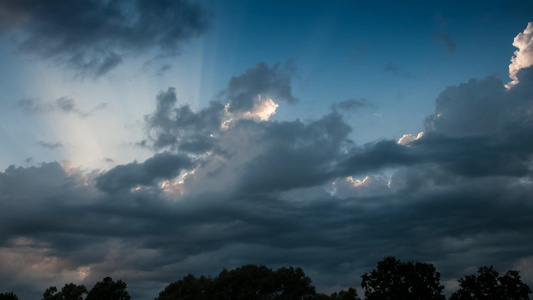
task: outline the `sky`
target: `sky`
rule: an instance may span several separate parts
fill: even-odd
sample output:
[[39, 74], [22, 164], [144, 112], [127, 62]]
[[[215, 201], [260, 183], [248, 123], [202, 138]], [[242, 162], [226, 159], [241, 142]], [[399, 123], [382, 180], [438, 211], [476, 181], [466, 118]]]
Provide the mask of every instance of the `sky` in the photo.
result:
[[0, 4], [0, 275], [1, 292], [13, 291], [22, 299], [38, 299], [47, 287], [72, 282], [90, 287], [105, 276], [124, 280], [133, 299], [153, 299], [168, 284], [188, 274], [216, 276], [223, 268], [231, 269], [247, 264], [302, 267], [320, 292], [332, 292], [348, 287], [360, 287], [360, 275], [373, 269], [384, 256], [435, 264], [448, 295], [457, 288], [457, 279], [490, 264], [501, 272], [516, 268], [526, 283], [533, 286], [533, 18], [533, 4], [528, 1], [206, 1], [3, 0]]

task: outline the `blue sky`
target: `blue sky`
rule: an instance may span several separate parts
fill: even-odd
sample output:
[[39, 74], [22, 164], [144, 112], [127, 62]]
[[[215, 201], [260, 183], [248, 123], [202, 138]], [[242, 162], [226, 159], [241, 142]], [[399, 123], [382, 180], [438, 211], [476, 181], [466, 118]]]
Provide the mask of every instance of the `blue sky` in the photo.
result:
[[[21, 295], [37, 298], [47, 286], [75, 282], [90, 286], [107, 274], [127, 281], [136, 299], [154, 297], [167, 284], [189, 273], [216, 275], [223, 267], [232, 268], [247, 263], [302, 266], [321, 291], [359, 286], [359, 277], [384, 256], [395, 255], [400, 259], [432, 262], [440, 269], [448, 293], [456, 288], [456, 279], [484, 264], [519, 269], [527, 282], [533, 284], [531, 229], [531, 124], [532, 4], [526, 1], [198, 1], [58, 1], [48, 5], [40, 0], [21, 2], [8, 0], [0, 4], [0, 201], [0, 282]], [[505, 88], [510, 79], [509, 66], [513, 57], [519, 83]]]

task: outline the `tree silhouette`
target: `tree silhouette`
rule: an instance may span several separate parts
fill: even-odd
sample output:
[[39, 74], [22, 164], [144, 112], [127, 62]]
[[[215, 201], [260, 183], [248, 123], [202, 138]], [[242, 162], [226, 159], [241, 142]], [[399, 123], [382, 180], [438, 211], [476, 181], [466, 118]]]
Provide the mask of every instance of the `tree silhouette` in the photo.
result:
[[316, 294], [315, 287], [311, 285], [311, 279], [305, 275], [304, 271], [300, 268], [286, 267], [282, 267], [277, 270], [274, 275], [276, 282], [276, 286], [277, 290], [275, 299], [300, 299], [306, 297], [311, 296]]
[[283, 300], [306, 299], [311, 296], [315, 295], [315, 288], [311, 284], [311, 280], [300, 268], [284, 267], [274, 271], [262, 265], [258, 266], [254, 265], [246, 265], [229, 271], [225, 269], [220, 272], [218, 276], [213, 279], [203, 277], [197, 278], [191, 274], [178, 281], [171, 283], [161, 292], [156, 300], [187, 300], [191, 299], [198, 300], [208, 299], [221, 300]]
[[52, 286], [48, 288], [44, 292], [42, 300], [62, 300], [63, 298], [62, 296], [55, 286]]
[[266, 299], [271, 299], [277, 290], [277, 285], [274, 276], [274, 272], [270, 269], [263, 265], [259, 266], [253, 265], [247, 265], [228, 271], [223, 269], [214, 280], [214, 299], [242, 300], [251, 299], [255, 299], [259, 300]]
[[365, 273], [362, 277], [362, 281], [361, 285], [364, 290], [366, 300], [394, 300], [399, 299], [422, 300], [444, 300], [445, 298], [442, 294], [443, 287], [440, 283], [440, 273], [436, 272], [435, 268], [432, 264], [407, 262], [405, 263], [395, 259], [394, 257], [387, 257], [378, 263], [378, 267], [369, 274]]
[[18, 296], [12, 292], [8, 292], [4, 293], [0, 293], [0, 300], [18, 300]]
[[64, 300], [83, 300], [85, 294], [89, 293], [84, 285], [77, 285], [73, 283], [68, 283], [70, 284], [65, 284], [61, 291]]
[[68, 283], [63, 287], [61, 291], [58, 291], [56, 287], [52, 286], [45, 290], [42, 300], [83, 300], [83, 296], [88, 293], [87, 288], [83, 285], [77, 285], [73, 283]]
[[101, 281], [96, 283], [94, 287], [90, 290], [85, 300], [130, 300], [130, 296], [126, 289], [127, 284], [121, 280], [115, 281], [110, 277], [106, 277]]
[[170, 284], [161, 292], [156, 300], [207, 300], [212, 298], [212, 287], [213, 283], [211, 279], [203, 276], [197, 279], [194, 275], [190, 274], [178, 281], [174, 282]]
[[451, 295], [450, 300], [528, 300], [531, 289], [521, 281], [518, 270], [510, 270], [503, 276], [499, 276], [498, 272], [491, 266], [483, 266], [478, 269], [478, 275], [468, 275], [463, 278], [458, 279], [460, 287], [456, 292]]
[[342, 290], [343, 291], [333, 293], [329, 298], [329, 299], [334, 300], [360, 300], [360, 298], [358, 296], [357, 292], [354, 288], [350, 288], [346, 291]]

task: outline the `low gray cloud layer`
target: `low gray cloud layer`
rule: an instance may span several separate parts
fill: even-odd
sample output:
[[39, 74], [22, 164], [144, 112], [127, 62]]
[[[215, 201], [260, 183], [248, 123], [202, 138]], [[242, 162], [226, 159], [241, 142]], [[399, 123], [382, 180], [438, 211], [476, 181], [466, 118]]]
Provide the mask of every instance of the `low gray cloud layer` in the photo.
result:
[[66, 1], [51, 1], [33, 0], [27, 1], [8, 0], [0, 2], [0, 33], [9, 34], [21, 51], [34, 54], [75, 69], [80, 75], [96, 77], [106, 74], [117, 66], [129, 56], [154, 50], [163, 55], [172, 55], [177, 53], [183, 41], [202, 34], [208, 27], [208, 14], [200, 4], [185, 0], [173, 1], [151, 1], [147, 0], [125, 1], [82, 0]]
[[[27, 168], [11, 167], [0, 174], [0, 279], [8, 289], [29, 290], [28, 295], [39, 295], [49, 285], [77, 281], [90, 285], [106, 275], [125, 280], [136, 299], [154, 297], [164, 286], [188, 273], [215, 275], [222, 269], [253, 263], [276, 267], [284, 265], [301, 266], [321, 289], [360, 285], [359, 276], [374, 267], [375, 262], [388, 255], [435, 264], [446, 284], [482, 265], [493, 264], [499, 269], [517, 268], [522, 271], [526, 282], [532, 285], [533, 250], [532, 185], [533, 138], [531, 125], [533, 69], [522, 69], [517, 75], [520, 83], [507, 90], [498, 78], [476, 79], [444, 90], [436, 100], [435, 113], [424, 120], [426, 133], [401, 144], [394, 140], [383, 140], [357, 146], [349, 139], [353, 130], [339, 110], [360, 109], [368, 104], [363, 101], [350, 100], [337, 104], [320, 118], [312, 120], [275, 121], [257, 118], [234, 117], [256, 112], [268, 100], [253, 97], [256, 93], [269, 94], [274, 101], [296, 101], [290, 92], [290, 73], [278, 65], [259, 64], [231, 80], [223, 94], [236, 111], [230, 112], [222, 101], [215, 101], [198, 111], [179, 104], [175, 89], [171, 88], [156, 95], [156, 110], [145, 118], [150, 137], [143, 143], [161, 152], [145, 161], [119, 165], [106, 172], [65, 169], [58, 162]], [[253, 84], [267, 78], [265, 85]]]

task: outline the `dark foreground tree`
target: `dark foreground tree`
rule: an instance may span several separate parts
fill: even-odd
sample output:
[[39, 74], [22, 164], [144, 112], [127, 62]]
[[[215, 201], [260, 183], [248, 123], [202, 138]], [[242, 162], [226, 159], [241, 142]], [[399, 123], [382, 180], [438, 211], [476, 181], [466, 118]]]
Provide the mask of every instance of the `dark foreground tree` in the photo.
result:
[[445, 298], [442, 293], [444, 286], [440, 285], [440, 273], [436, 272], [435, 267], [431, 264], [424, 263], [402, 262], [392, 257], [387, 257], [378, 263], [377, 268], [370, 273], [366, 273], [362, 276], [362, 281], [361, 285], [364, 291], [366, 300], [395, 300], [399, 299], [420, 300], [444, 300]]
[[77, 285], [73, 283], [67, 283], [59, 292], [55, 286], [50, 287], [44, 292], [42, 300], [83, 300], [83, 296], [88, 293], [87, 288], [83, 285]]
[[85, 300], [130, 300], [130, 296], [126, 289], [127, 284], [121, 280], [115, 281], [110, 277], [106, 277], [101, 281], [96, 283], [94, 287], [90, 290]]
[[260, 300], [267, 299], [271, 299], [277, 290], [277, 286], [273, 271], [265, 266], [263, 265], [258, 266], [254, 265], [247, 265], [228, 271], [223, 269], [214, 280], [213, 286], [214, 290], [213, 299], [227, 299], [236, 300], [255, 299]]
[[311, 279], [305, 275], [304, 271], [300, 268], [286, 267], [281, 267], [273, 274], [276, 279], [276, 292], [275, 290], [276, 297], [273, 299], [278, 299], [282, 300], [287, 299], [302, 299], [316, 294], [315, 288], [311, 283]]
[[208, 300], [212, 299], [212, 286], [213, 284], [212, 279], [202, 276], [198, 278], [191, 274], [189, 274], [182, 279], [178, 281], [174, 282], [170, 284], [161, 292], [156, 300]]
[[64, 300], [83, 300], [85, 294], [89, 293], [84, 285], [77, 285], [73, 283], [68, 283], [70, 284], [65, 284], [61, 291]]
[[320, 293], [308, 299], [313, 300], [361, 300], [358, 296], [357, 291], [353, 288], [349, 288], [347, 291], [343, 290], [339, 292], [335, 292], [328, 296], [326, 294]]
[[5, 293], [0, 293], [0, 300], [18, 300], [18, 296], [12, 292], [9, 292]]
[[334, 300], [360, 300], [360, 298], [358, 296], [357, 291], [353, 288], [349, 288], [349, 289], [345, 291], [343, 289], [342, 291], [333, 293], [329, 298], [329, 299]]
[[458, 279], [460, 287], [450, 298], [450, 300], [528, 300], [529, 296], [532, 292], [530, 288], [520, 280], [519, 271], [510, 270], [503, 276], [499, 276], [498, 272], [491, 266], [489, 267], [483, 266], [478, 269], [478, 275], [468, 275], [463, 278]]
[[52, 287], [47, 288], [43, 294], [43, 296], [42, 300], [62, 300], [62, 296], [55, 286], [50, 286]]
[[220, 272], [218, 276], [212, 279], [204, 277], [197, 278], [193, 275], [189, 274], [179, 281], [174, 282], [169, 285], [161, 292], [156, 300], [201, 300], [205, 299], [222, 300], [283, 300], [306, 299], [311, 296], [315, 295], [315, 288], [311, 284], [311, 279], [305, 275], [302, 269], [298, 268], [287, 267], [279, 268], [276, 272], [264, 266], [246, 265], [229, 271], [225, 269]]

